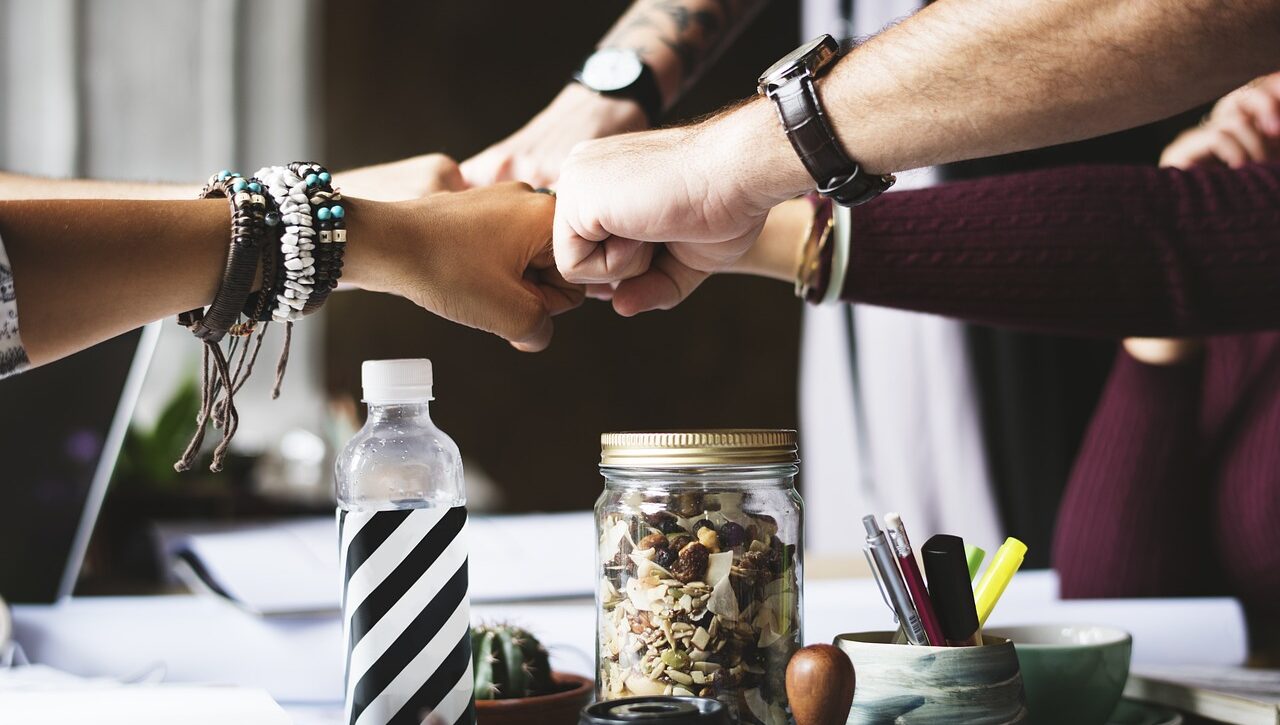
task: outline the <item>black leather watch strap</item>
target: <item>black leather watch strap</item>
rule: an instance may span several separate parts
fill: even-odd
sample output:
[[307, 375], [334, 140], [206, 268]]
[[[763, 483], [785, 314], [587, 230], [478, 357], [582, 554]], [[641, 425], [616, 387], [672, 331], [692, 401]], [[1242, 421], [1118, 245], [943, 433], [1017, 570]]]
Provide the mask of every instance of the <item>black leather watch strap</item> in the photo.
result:
[[648, 64], [642, 63], [640, 72], [635, 81], [623, 88], [607, 91], [596, 89], [583, 80], [581, 70], [575, 72], [573, 76], [574, 81], [603, 96], [631, 100], [637, 103], [644, 113], [651, 127], [658, 126], [663, 112], [663, 101], [656, 74]]
[[812, 77], [804, 75], [770, 90], [769, 95], [774, 101], [782, 124], [792, 145], [806, 168], [818, 184], [818, 192], [845, 206], [855, 206], [870, 200], [887, 190], [894, 182], [894, 177], [887, 175], [875, 175], [864, 173], [856, 162], [841, 147], [823, 109]]

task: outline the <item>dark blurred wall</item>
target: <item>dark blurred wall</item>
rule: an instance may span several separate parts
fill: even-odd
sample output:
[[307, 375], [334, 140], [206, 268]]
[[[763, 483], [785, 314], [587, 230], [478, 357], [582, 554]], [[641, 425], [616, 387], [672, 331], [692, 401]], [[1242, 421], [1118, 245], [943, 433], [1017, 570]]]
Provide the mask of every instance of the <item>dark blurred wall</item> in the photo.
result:
[[[582, 508], [591, 505], [602, 486], [596, 470], [599, 432], [648, 427], [795, 427], [800, 307], [784, 284], [740, 277], [711, 279], [678, 309], [623, 320], [598, 301], [558, 319], [555, 339], [549, 351], [534, 355], [518, 354], [497, 338], [447, 323], [401, 300], [360, 293], [337, 295], [329, 304], [327, 355], [331, 388], [338, 394], [359, 397], [359, 363], [367, 358], [427, 356], [436, 363], [436, 420], [457, 440], [465, 455], [501, 485], [510, 510]], [[325, 158], [338, 169], [438, 150], [463, 159], [519, 127], [548, 102], [626, 4], [617, 0], [531, 3], [491, 0], [467, 2], [330, 2], [325, 5]], [[773, 2], [673, 114], [677, 118], [700, 114], [752, 93], [758, 72], [795, 46], [799, 30], [797, 1]]]

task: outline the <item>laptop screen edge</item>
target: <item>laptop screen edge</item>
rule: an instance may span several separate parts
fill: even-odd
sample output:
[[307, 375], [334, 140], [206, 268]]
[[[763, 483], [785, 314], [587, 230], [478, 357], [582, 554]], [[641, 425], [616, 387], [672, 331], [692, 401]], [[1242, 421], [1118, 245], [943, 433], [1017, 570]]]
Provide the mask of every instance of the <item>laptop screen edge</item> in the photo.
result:
[[99, 458], [66, 564], [57, 591], [57, 600], [61, 601], [70, 597], [76, 584], [99, 513], [117, 461], [159, 339], [163, 322], [157, 321], [144, 326], [122, 392]]

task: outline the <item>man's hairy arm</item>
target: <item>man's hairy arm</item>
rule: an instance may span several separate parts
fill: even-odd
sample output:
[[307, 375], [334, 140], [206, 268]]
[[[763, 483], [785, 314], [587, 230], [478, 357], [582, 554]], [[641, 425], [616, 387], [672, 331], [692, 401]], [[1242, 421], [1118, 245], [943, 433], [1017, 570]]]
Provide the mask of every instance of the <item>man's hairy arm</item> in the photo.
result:
[[820, 86], [823, 97], [843, 145], [873, 171], [894, 171], [1084, 139], [1160, 119], [1220, 96], [1247, 80], [1280, 66], [1280, 3], [1275, 0], [1038, 0], [951, 0], [934, 4], [851, 53]]
[[[933, 4], [846, 55], [818, 84], [827, 115], [842, 145], [871, 172], [891, 172], [1083, 139], [1160, 119], [1212, 99], [1280, 65], [1275, 38], [1280, 37], [1280, 0], [949, 0]], [[556, 210], [556, 260], [565, 277], [574, 281], [616, 284], [614, 307], [624, 314], [675, 305], [710, 272], [729, 267], [755, 240], [770, 208], [815, 186], [788, 142], [770, 101], [755, 99], [696, 125], [582, 143], [566, 161]], [[663, 242], [658, 254], [643, 242]]]
[[601, 40], [598, 47], [634, 48], [655, 72], [666, 105], [674, 104], [683, 91], [695, 83], [701, 74], [765, 4], [767, 0], [637, 0]]

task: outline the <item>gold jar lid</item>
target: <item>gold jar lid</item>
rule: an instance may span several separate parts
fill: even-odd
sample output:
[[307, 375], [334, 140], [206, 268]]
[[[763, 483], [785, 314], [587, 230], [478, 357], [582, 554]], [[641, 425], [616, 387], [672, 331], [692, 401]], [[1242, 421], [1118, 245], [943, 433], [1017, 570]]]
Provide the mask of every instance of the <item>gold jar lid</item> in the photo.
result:
[[796, 431], [781, 429], [715, 429], [711, 430], [618, 432], [601, 434], [601, 466], [624, 468], [658, 468], [795, 464], [799, 463]]

